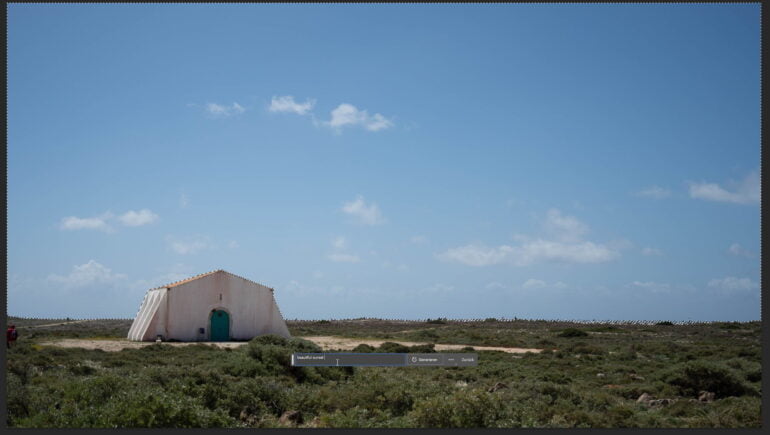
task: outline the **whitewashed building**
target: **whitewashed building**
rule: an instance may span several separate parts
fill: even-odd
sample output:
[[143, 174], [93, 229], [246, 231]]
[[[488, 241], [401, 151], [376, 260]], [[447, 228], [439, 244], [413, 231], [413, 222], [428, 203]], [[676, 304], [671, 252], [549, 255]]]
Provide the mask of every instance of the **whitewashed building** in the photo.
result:
[[273, 289], [222, 270], [216, 270], [187, 279], [149, 290], [146, 294], [128, 334], [128, 339], [136, 341], [155, 341], [159, 336], [162, 340], [195, 341], [213, 341], [248, 340], [258, 335], [273, 334], [289, 338], [290, 334], [273, 295]]

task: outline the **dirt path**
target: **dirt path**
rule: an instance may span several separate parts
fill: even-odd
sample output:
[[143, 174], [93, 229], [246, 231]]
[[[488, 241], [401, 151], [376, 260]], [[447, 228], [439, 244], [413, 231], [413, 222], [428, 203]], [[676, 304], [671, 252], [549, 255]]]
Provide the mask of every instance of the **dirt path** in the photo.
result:
[[76, 320], [72, 321], [66, 321], [64, 322], [47, 324], [37, 325], [24, 326], [23, 328], [37, 328], [55, 326], [64, 326], [64, 325], [80, 323], [92, 321], [93, 320]]
[[[315, 343], [324, 349], [330, 349], [351, 350], [361, 344], [367, 344], [371, 346], [376, 347], [387, 341], [395, 342], [405, 346], [412, 346], [428, 344], [424, 342], [417, 342], [386, 340], [373, 340], [349, 338], [329, 336], [307, 336], [301, 338], [311, 341]], [[479, 351], [501, 351], [509, 353], [522, 353], [531, 352], [536, 353], [541, 352], [541, 349], [517, 348], [507, 347], [477, 346], [469, 346]], [[460, 350], [470, 345], [446, 344], [435, 344], [435, 350]]]
[[[110, 352], [117, 351], [124, 349], [135, 349], [154, 344], [154, 342], [137, 342], [125, 340], [106, 340], [84, 339], [61, 339], [63, 340], [41, 342], [41, 346], [53, 346], [69, 348], [99, 349]], [[164, 342], [163, 345], [180, 346], [186, 346], [198, 344], [203, 344], [212, 345], [223, 348], [235, 348], [247, 344], [246, 342]]]
[[[100, 349], [104, 351], [118, 351], [129, 348], [139, 348], [154, 344], [153, 342], [137, 342], [125, 340], [68, 339], [42, 342], [42, 346], [54, 346], [70, 348]], [[350, 350], [361, 344], [366, 344], [376, 347], [389, 340], [373, 340], [326, 336], [307, 336], [302, 338], [313, 342], [325, 350], [333, 349]], [[236, 348], [248, 343], [245, 342], [164, 342], [163, 344], [174, 346], [186, 346], [198, 344], [212, 345], [223, 348]], [[538, 353], [542, 349], [535, 349], [485, 346], [471, 346], [478, 351], [501, 351], [509, 353], [524, 353], [529, 352]], [[452, 344], [435, 344], [435, 350], [460, 350], [468, 346]], [[423, 345], [428, 343], [420, 342], [397, 341], [397, 343], [407, 346]]]

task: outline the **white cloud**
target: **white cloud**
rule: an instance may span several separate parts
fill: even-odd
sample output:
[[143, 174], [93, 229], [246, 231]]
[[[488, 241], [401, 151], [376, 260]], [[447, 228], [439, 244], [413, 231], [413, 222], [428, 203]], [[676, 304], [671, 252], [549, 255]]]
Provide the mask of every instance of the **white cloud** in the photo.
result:
[[239, 243], [237, 241], [233, 240], [228, 243], [228, 248], [232, 249], [236, 249], [240, 247]]
[[140, 226], [152, 223], [158, 220], [159, 216], [151, 211], [147, 209], [143, 209], [137, 212], [131, 210], [118, 217], [118, 219], [123, 225], [128, 226]]
[[731, 294], [750, 291], [759, 288], [758, 284], [749, 278], [739, 278], [730, 276], [720, 279], [713, 279], [708, 282], [708, 286], [727, 294]]
[[667, 283], [647, 282], [634, 281], [626, 287], [630, 287], [642, 289], [655, 293], [667, 293], [671, 291], [671, 285]]
[[166, 239], [170, 248], [178, 254], [183, 255], [195, 254], [210, 247], [206, 238], [200, 237], [193, 237], [180, 240], [170, 236], [166, 237]]
[[328, 259], [334, 262], [353, 263], [357, 263], [361, 261], [359, 257], [355, 255], [343, 253], [332, 253], [327, 256]]
[[422, 289], [421, 292], [426, 293], [447, 293], [452, 291], [456, 288], [453, 286], [440, 283], [438, 283]]
[[553, 287], [557, 289], [563, 289], [568, 287], [568, 285], [561, 281], [557, 281], [557, 282], [553, 284]]
[[181, 208], [184, 208], [188, 207], [190, 201], [188, 195], [187, 195], [184, 193], [182, 193], [180, 197], [179, 202]]
[[427, 237], [423, 235], [416, 235], [412, 237], [411, 236], [410, 242], [416, 244], [425, 244], [429, 241]]
[[557, 240], [533, 239], [525, 235], [515, 234], [512, 238], [521, 244], [516, 246], [502, 245], [495, 247], [487, 247], [482, 245], [472, 244], [450, 249], [442, 253], [438, 254], [438, 258], [447, 261], [453, 261], [472, 266], [484, 266], [498, 264], [512, 264], [516, 266], [523, 266], [544, 261], [553, 261], [571, 263], [599, 263], [611, 261], [619, 256], [619, 250], [628, 247], [629, 242], [622, 239], [606, 245], [582, 240], [582, 235], [588, 232], [588, 227], [572, 216], [564, 216], [558, 209], [550, 209], [547, 214], [543, 225], [546, 231]]
[[[327, 255], [327, 259], [328, 259], [334, 262], [347, 263], [357, 263], [361, 261], [360, 257], [354, 254], [349, 253], [345, 252], [347, 247], [348, 247], [348, 243], [345, 237], [339, 236], [332, 240], [331, 243], [334, 252]], [[376, 256], [376, 253], [372, 254]]]
[[656, 248], [646, 247], [642, 249], [641, 253], [646, 256], [662, 256], [663, 254], [661, 250]]
[[89, 229], [98, 230], [106, 232], [112, 232], [112, 227], [106, 222], [113, 217], [112, 213], [107, 212], [99, 216], [87, 218], [80, 218], [73, 216], [63, 218], [60, 224], [60, 229], [67, 230], [72, 230]]
[[611, 261], [618, 256], [618, 252], [600, 244], [596, 244], [592, 242], [566, 243], [544, 240], [536, 240], [517, 246], [503, 245], [491, 248], [477, 245], [469, 245], [450, 249], [439, 255], [440, 260], [453, 261], [472, 266], [484, 266], [504, 263], [519, 266], [524, 266], [544, 261], [553, 261], [571, 263], [599, 263]]
[[573, 216], [565, 216], [557, 209], [550, 209], [547, 213], [546, 219], [544, 225], [547, 232], [554, 236], [559, 240], [565, 242], [572, 242], [580, 240], [584, 234], [588, 233], [588, 227]]
[[271, 102], [269, 109], [270, 112], [289, 113], [293, 113], [303, 115], [309, 112], [315, 106], [315, 100], [308, 99], [303, 103], [296, 103], [293, 96], [283, 96], [277, 97], [273, 96]]
[[98, 230], [106, 232], [112, 232], [114, 230], [109, 221], [115, 218], [122, 224], [126, 226], [142, 226], [157, 221], [159, 216], [147, 209], [143, 209], [138, 212], [131, 210], [117, 217], [108, 211], [96, 217], [84, 218], [73, 216], [66, 217], [62, 219], [59, 227], [63, 230], [76, 230], [87, 229]]
[[342, 211], [357, 218], [362, 223], [366, 225], [376, 225], [386, 222], [383, 217], [379, 208], [376, 203], [367, 204], [362, 196], [358, 195], [356, 199], [352, 201], [343, 204]]
[[498, 288], [502, 289], [507, 287], [503, 284], [499, 282], [495, 281], [488, 283], [485, 287], [488, 289], [494, 289]]
[[657, 186], [653, 186], [638, 192], [635, 195], [645, 197], [656, 199], [662, 199], [667, 198], [671, 196], [671, 190]]
[[522, 287], [526, 289], [541, 288], [545, 287], [546, 286], [546, 282], [541, 280], [535, 279], [528, 279], [527, 281], [523, 283]]
[[728, 253], [729, 253], [736, 256], [741, 256], [749, 258], [753, 258], [753, 254], [749, 251], [743, 248], [740, 244], [736, 243], [733, 243], [728, 249]]
[[78, 266], [74, 266], [70, 274], [63, 276], [53, 274], [48, 277], [49, 281], [60, 285], [66, 288], [79, 288], [95, 284], [106, 285], [111, 285], [125, 279], [127, 275], [114, 273], [109, 269], [94, 260], [90, 260], [89, 262]]
[[207, 103], [205, 107], [207, 112], [211, 115], [217, 117], [227, 117], [243, 113], [246, 110], [235, 101], [231, 106], [216, 104], [218, 103]]
[[485, 266], [503, 263], [513, 250], [512, 247], [505, 245], [495, 248], [495, 247], [490, 248], [478, 245], [467, 245], [447, 250], [443, 253], [439, 254], [439, 258], [445, 261], [453, 261], [472, 266]]
[[346, 238], [341, 236], [336, 238], [332, 241], [332, 246], [336, 249], [344, 249], [347, 245]]
[[731, 190], [723, 188], [720, 184], [703, 182], [697, 183], [689, 182], [689, 193], [692, 198], [701, 199], [719, 202], [724, 202], [740, 204], [759, 204], [761, 196], [760, 179], [758, 172], [750, 172], [740, 183], [730, 182]]
[[367, 130], [372, 131], [379, 131], [393, 126], [393, 122], [382, 115], [378, 113], [370, 116], [366, 110], [360, 110], [351, 104], [343, 103], [331, 111], [331, 120], [323, 124], [339, 131], [342, 127], [355, 126], [361, 126]]

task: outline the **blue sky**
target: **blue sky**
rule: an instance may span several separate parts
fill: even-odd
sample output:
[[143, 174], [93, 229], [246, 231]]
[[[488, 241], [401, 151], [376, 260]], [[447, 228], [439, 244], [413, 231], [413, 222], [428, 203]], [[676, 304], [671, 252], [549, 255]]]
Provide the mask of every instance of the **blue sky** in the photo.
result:
[[286, 318], [384, 317], [388, 318], [485, 317], [657, 320], [759, 320], [760, 5], [259, 5], [13, 5], [8, 6], [8, 314], [47, 317], [133, 317], [146, 289], [219, 268], [272, 286]]

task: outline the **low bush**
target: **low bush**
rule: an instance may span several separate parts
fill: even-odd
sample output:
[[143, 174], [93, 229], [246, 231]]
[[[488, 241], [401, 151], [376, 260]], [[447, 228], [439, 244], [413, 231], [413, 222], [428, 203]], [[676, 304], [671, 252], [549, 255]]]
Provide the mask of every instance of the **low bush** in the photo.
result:
[[359, 344], [359, 345], [355, 347], [352, 351], [352, 352], [359, 353], [371, 353], [377, 350], [373, 347], [367, 344]]
[[662, 376], [662, 380], [678, 388], [681, 394], [687, 396], [696, 396], [702, 391], [713, 392], [719, 398], [734, 396], [752, 395], [757, 393], [738, 379], [728, 367], [719, 364], [703, 361], [694, 361], [675, 366]]
[[410, 350], [410, 348], [401, 344], [393, 342], [384, 342], [377, 348], [378, 352], [387, 353], [408, 353]]
[[588, 333], [582, 330], [575, 328], [567, 328], [557, 335], [560, 337], [572, 338], [577, 337], [585, 337], [589, 335]]
[[433, 428], [467, 428], [494, 427], [498, 421], [506, 418], [504, 402], [499, 395], [482, 390], [473, 390], [454, 393], [448, 397], [434, 397], [417, 402], [410, 416], [418, 427]]

